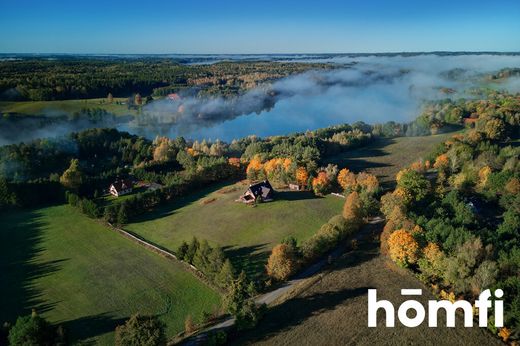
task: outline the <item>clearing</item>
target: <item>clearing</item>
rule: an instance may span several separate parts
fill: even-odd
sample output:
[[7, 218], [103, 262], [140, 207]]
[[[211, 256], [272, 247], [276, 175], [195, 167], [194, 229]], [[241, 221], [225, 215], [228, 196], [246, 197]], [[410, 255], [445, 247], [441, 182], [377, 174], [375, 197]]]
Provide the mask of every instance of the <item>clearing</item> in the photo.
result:
[[380, 138], [366, 146], [356, 149], [347, 151], [331, 158], [327, 161], [338, 165], [340, 168], [347, 167], [357, 173], [364, 170], [377, 176], [380, 182], [388, 184], [394, 180], [396, 175], [399, 170], [419, 159], [427, 157], [436, 145], [443, 142], [454, 134], [454, 132], [428, 136], [387, 138]]
[[6, 101], [0, 101], [0, 113], [14, 113], [30, 115], [67, 115], [72, 114], [86, 108], [101, 108], [116, 115], [133, 115], [137, 114], [137, 110], [130, 110], [125, 103], [129, 100], [126, 98], [114, 98], [113, 103], [108, 103], [105, 98], [96, 98], [94, 99], [84, 99], [49, 101], [18, 101], [14, 102]]
[[64, 325], [69, 331], [71, 342], [86, 340], [99, 344], [112, 345], [114, 327], [122, 323], [133, 313], [156, 314], [166, 323], [168, 336], [172, 336], [184, 329], [184, 319], [189, 312], [196, 320], [200, 319], [203, 311], [210, 312], [221, 304], [219, 295], [200, 281], [178, 263], [164, 258], [138, 245], [95, 221], [88, 218], [69, 206], [56, 206], [41, 209], [4, 213], [0, 220], [0, 271], [2, 275], [0, 321], [14, 321], [19, 314], [28, 314], [33, 307], [51, 322]]
[[[175, 251], [182, 241], [189, 241], [194, 236], [222, 246], [237, 267], [245, 269], [249, 274], [260, 273], [272, 247], [290, 234], [300, 241], [305, 240], [313, 234], [332, 216], [340, 213], [344, 200], [330, 195], [324, 198], [315, 197], [311, 192], [278, 192], [275, 197], [275, 201], [251, 207], [234, 201], [247, 189], [247, 183], [241, 182], [229, 185], [222, 184], [199, 191], [170, 203], [142, 216], [124, 228], [154, 243], [171, 251]], [[362, 148], [347, 151], [326, 161], [338, 164], [339, 168], [346, 167], [355, 172], [365, 170], [376, 175], [383, 183], [392, 181], [399, 169], [429, 154], [435, 144], [445, 141], [451, 134], [417, 137], [403, 137], [392, 139], [379, 139]]]
[[331, 217], [341, 212], [344, 199], [333, 196], [315, 197], [312, 192], [278, 191], [273, 202], [263, 203], [253, 207], [235, 201], [247, 188], [247, 183], [241, 182], [229, 185], [222, 184], [201, 190], [163, 206], [154, 211], [147, 213], [135, 222], [125, 226], [125, 228], [154, 243], [173, 251], [184, 241], [190, 241], [193, 236], [203, 239], [223, 247], [236, 266], [245, 270], [250, 274], [262, 272], [269, 252], [274, 245], [290, 235], [301, 241], [312, 235]]

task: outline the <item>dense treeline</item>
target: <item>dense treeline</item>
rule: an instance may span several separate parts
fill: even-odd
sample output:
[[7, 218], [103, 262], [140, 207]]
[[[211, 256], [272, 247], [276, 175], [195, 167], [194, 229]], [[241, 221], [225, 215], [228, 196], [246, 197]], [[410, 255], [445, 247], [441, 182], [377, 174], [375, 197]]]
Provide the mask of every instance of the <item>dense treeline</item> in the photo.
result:
[[497, 330], [491, 318], [488, 327], [506, 341], [518, 340], [520, 336], [520, 228], [520, 149], [517, 145], [520, 121], [520, 108], [514, 97], [505, 96], [481, 101], [466, 101], [458, 104], [463, 111], [475, 108], [473, 128], [454, 136], [436, 149], [429, 162], [417, 162], [397, 175], [397, 189], [382, 198], [382, 210], [387, 218], [384, 235], [387, 241], [389, 254], [396, 262], [417, 272], [420, 278], [431, 285], [443, 298], [453, 300], [458, 297], [475, 298], [484, 289], [502, 289], [505, 293], [505, 327]]
[[471, 127], [477, 126], [480, 132], [500, 131], [491, 137], [494, 140], [496, 136], [501, 137], [505, 137], [513, 135], [514, 128], [506, 127], [505, 123], [516, 124], [519, 122], [520, 114], [520, 100], [517, 95], [483, 89], [476, 89], [469, 92], [475, 95], [477, 99], [447, 99], [440, 101], [429, 102], [424, 105], [421, 115], [407, 127], [406, 135], [436, 134], [439, 130], [448, 125], [465, 125]]
[[182, 65], [170, 59], [158, 58], [128, 59], [62, 59], [52, 60], [35, 58], [16, 61], [0, 61], [0, 100], [27, 100], [38, 101], [105, 97], [110, 93], [115, 97], [127, 97], [134, 94], [162, 96], [188, 88], [200, 89], [206, 94], [235, 95], [241, 91], [255, 87], [259, 83], [315, 68], [331, 68], [324, 64], [283, 63], [265, 62], [226, 62], [208, 65]]

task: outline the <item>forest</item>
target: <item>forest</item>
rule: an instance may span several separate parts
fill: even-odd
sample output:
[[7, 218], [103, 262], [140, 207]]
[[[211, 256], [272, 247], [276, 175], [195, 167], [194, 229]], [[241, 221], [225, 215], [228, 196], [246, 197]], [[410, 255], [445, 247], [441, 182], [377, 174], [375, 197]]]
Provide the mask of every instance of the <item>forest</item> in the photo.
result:
[[435, 149], [428, 160], [416, 162], [397, 173], [397, 188], [381, 197], [381, 209], [387, 220], [382, 239], [391, 258], [399, 265], [410, 269], [444, 299], [456, 300], [464, 297], [473, 301], [483, 289], [491, 287], [503, 289], [508, 299], [505, 303], [505, 327], [498, 330], [490, 319], [489, 328], [506, 342], [520, 337], [520, 281], [518, 275], [520, 271], [520, 199], [520, 149], [518, 145], [520, 118], [518, 98], [493, 95], [488, 99], [438, 103], [430, 105], [422, 119], [437, 119], [450, 122], [459, 121], [462, 116], [469, 127], [466, 131], [454, 135]]
[[159, 97], [172, 93], [184, 93], [206, 95], [234, 96], [257, 86], [262, 83], [312, 69], [330, 69], [331, 65], [314, 63], [268, 62], [224, 62], [207, 65], [183, 65], [171, 59], [157, 58], [113, 59], [56, 59], [32, 58], [15, 61], [0, 61], [0, 101], [40, 101], [97, 98], [104, 98], [110, 94], [116, 97], [128, 97], [136, 94]]

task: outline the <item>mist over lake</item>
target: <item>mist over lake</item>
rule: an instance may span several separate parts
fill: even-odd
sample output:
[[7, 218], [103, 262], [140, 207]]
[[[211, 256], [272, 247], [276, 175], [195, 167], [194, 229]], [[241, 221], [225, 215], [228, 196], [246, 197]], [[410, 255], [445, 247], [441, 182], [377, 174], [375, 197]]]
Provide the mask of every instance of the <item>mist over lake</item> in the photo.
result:
[[[220, 98], [204, 99], [189, 97], [175, 103], [167, 99], [154, 101], [144, 107], [143, 112], [149, 116], [149, 120], [122, 126], [128, 131], [151, 137], [156, 135], [181, 136], [191, 139], [219, 139], [227, 141], [254, 134], [260, 136], [278, 135], [304, 131], [337, 124], [361, 121], [372, 124], [389, 121], [408, 122], [418, 115], [424, 101], [448, 98], [473, 97], [465, 92], [474, 87], [487, 87], [515, 92], [520, 89], [519, 77], [513, 77], [503, 80], [491, 80], [488, 75], [506, 68], [520, 68], [520, 55], [467, 54], [442, 56], [431, 54], [410, 56], [337, 56], [315, 57], [298, 56], [294, 61], [334, 63], [334, 69], [327, 71], [311, 71], [279, 80], [248, 92], [232, 100]], [[177, 112], [181, 104], [183, 108], [183, 113]]]
[[[69, 121], [73, 114], [46, 107], [41, 114], [26, 114], [14, 120], [0, 122], [0, 145], [32, 140], [38, 138], [63, 136], [71, 132], [96, 127], [113, 127], [152, 139], [158, 135], [173, 137], [181, 136], [194, 140], [208, 139], [229, 141], [254, 134], [261, 137], [299, 132], [340, 124], [361, 121], [371, 124], [390, 121], [411, 122], [420, 112], [424, 101], [441, 99], [474, 98], [475, 94], [467, 93], [473, 88], [487, 88], [520, 92], [520, 79], [518, 71], [505, 77], [498, 76], [502, 69], [520, 69], [520, 55], [501, 53], [438, 53], [434, 54], [360, 54], [336, 55], [326, 54], [304, 55], [167, 55], [159, 57], [185, 65], [209, 65], [225, 62], [251, 62], [320, 63], [331, 68], [303, 72], [261, 83], [256, 87], [230, 97], [218, 96], [199, 96], [195, 87], [180, 90], [178, 98], [158, 97], [144, 105], [136, 112], [115, 116], [101, 116], [93, 122], [81, 116]], [[122, 59], [133, 60], [146, 59], [147, 55], [113, 56], [49, 56], [39, 58], [52, 60], [67, 59]], [[10, 55], [6, 59], [30, 59], [33, 57]]]

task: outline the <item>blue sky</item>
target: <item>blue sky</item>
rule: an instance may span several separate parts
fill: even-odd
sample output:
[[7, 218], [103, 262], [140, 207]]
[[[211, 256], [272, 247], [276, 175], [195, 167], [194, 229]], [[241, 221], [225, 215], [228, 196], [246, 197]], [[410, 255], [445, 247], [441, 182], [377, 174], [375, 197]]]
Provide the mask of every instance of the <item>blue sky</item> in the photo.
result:
[[393, 0], [381, 1], [357, 0], [334, 1], [330, 0], [270, 1], [189, 0], [179, 1], [99, 1], [56, 1], [0, 0], [0, 52], [7, 53], [268, 53], [400, 52], [405, 51], [520, 51], [520, 0], [470, 1], [424, 1], [420, 0], [410, 1]]

